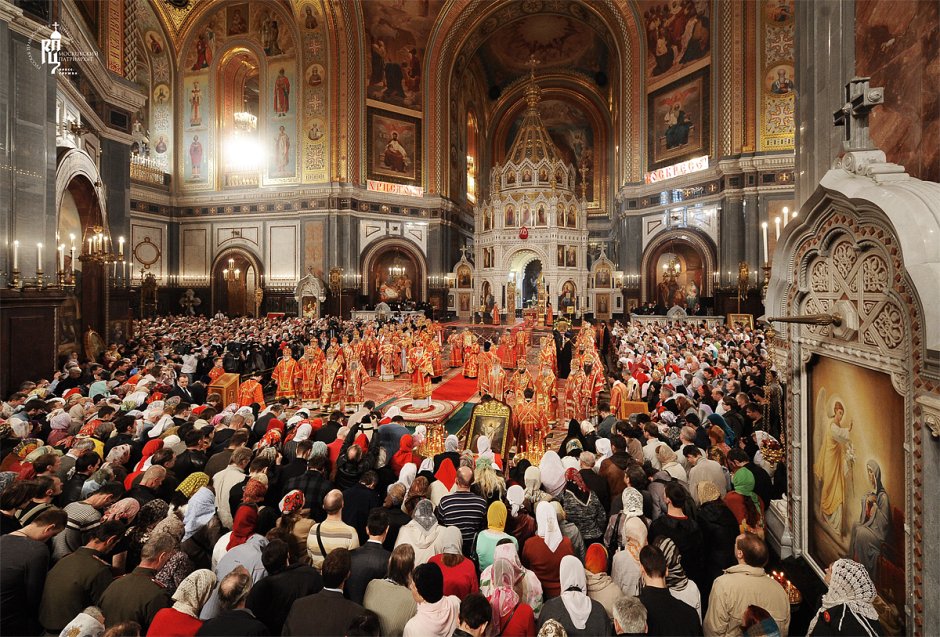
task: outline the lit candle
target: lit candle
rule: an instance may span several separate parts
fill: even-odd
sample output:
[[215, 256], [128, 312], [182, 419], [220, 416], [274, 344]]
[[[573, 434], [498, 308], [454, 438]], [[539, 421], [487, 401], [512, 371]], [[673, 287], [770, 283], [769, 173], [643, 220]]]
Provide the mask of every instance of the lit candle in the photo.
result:
[[88, 253], [91, 254], [94, 252], [93, 246], [94, 238], [93, 236], [88, 238], [88, 245], [89, 243], [88, 249]]
[[785, 228], [789, 221], [789, 211], [788, 207], [784, 206], [782, 210], [783, 218], [783, 224]]
[[119, 252], [123, 257], [124, 251], [124, 245], [125, 241], [123, 236], [119, 236]]
[[36, 243], [37, 251], [37, 271], [43, 271], [42, 260], [42, 243]]
[[59, 244], [59, 271], [64, 272], [65, 244]]
[[762, 238], [763, 252], [764, 262], [766, 263], [768, 259], [768, 234], [767, 230], [768, 226], [767, 222], [763, 222], [761, 228], [762, 226]]
[[791, 216], [791, 221], [796, 219], [798, 215], [798, 211], [794, 211]]
[[19, 241], [15, 240], [13, 243], [14, 248], [13, 255], [13, 271], [18, 270], [18, 255]]
[[780, 217], [775, 217], [774, 221], [775, 223], [775, 240], [779, 241], [780, 235], [781, 225], [781, 221]]

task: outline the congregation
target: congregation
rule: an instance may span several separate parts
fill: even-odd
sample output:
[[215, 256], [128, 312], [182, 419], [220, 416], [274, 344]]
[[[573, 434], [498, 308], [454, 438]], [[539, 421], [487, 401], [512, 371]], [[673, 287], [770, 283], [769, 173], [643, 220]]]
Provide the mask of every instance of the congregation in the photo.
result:
[[[767, 507], [788, 491], [781, 442], [786, 431], [783, 392], [762, 331], [746, 327], [618, 322], [536, 332], [527, 323], [484, 335], [424, 319], [385, 323], [314, 319], [166, 317], [136, 322], [132, 341], [111, 344], [89, 360], [70, 357], [50, 378], [24, 384], [3, 403], [0, 421], [0, 634], [114, 637], [121, 635], [372, 635], [416, 637], [611, 635], [793, 635], [788, 591], [768, 574]], [[430, 400], [436, 381], [455, 373], [475, 380], [480, 399], [501, 401], [513, 408], [512, 443], [503, 457], [487, 437], [446, 436], [443, 453], [429, 453], [426, 428], [409, 426], [399, 409], [367, 400], [365, 387], [405, 375], [415, 404]], [[875, 587], [861, 563], [841, 558], [826, 571], [827, 592], [807, 631], [813, 635], [882, 635], [874, 607]], [[237, 400], [228, 405], [207, 386], [224, 373], [242, 374]]]

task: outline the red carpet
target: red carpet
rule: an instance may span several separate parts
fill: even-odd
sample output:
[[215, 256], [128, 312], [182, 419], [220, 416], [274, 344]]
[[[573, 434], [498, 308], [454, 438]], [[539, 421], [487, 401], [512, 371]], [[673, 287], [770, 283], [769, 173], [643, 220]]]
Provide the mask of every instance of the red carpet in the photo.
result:
[[447, 400], [461, 402], [465, 401], [475, 394], [477, 390], [477, 379], [466, 379], [459, 371], [456, 376], [445, 382], [432, 391], [432, 397], [433, 399]]

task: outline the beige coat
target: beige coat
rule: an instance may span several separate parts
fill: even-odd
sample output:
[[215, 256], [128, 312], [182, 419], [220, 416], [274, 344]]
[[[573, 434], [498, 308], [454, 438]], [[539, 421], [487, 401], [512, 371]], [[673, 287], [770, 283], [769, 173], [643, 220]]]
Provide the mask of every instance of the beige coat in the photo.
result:
[[608, 617], [613, 618], [613, 606], [619, 599], [625, 596], [623, 591], [613, 580], [608, 574], [604, 573], [595, 574], [585, 569], [585, 576], [588, 589], [587, 596], [596, 601], [602, 605], [607, 613]]
[[725, 574], [715, 579], [709, 599], [709, 604], [703, 627], [705, 637], [736, 637], [742, 634], [740, 626], [745, 611], [750, 604], [764, 608], [775, 620], [783, 637], [787, 637], [790, 620], [790, 606], [788, 597], [782, 586], [766, 574], [762, 568], [739, 564], [724, 570]]

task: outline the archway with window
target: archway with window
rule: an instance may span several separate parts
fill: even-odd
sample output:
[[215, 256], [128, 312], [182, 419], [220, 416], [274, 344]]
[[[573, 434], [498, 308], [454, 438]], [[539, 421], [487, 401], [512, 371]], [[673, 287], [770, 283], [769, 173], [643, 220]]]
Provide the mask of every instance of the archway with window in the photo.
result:
[[211, 274], [212, 278], [212, 303], [213, 313], [221, 312], [229, 316], [255, 316], [257, 309], [256, 293], [262, 290], [261, 281], [262, 271], [260, 261], [257, 256], [243, 248], [231, 248], [220, 253], [213, 263]]

